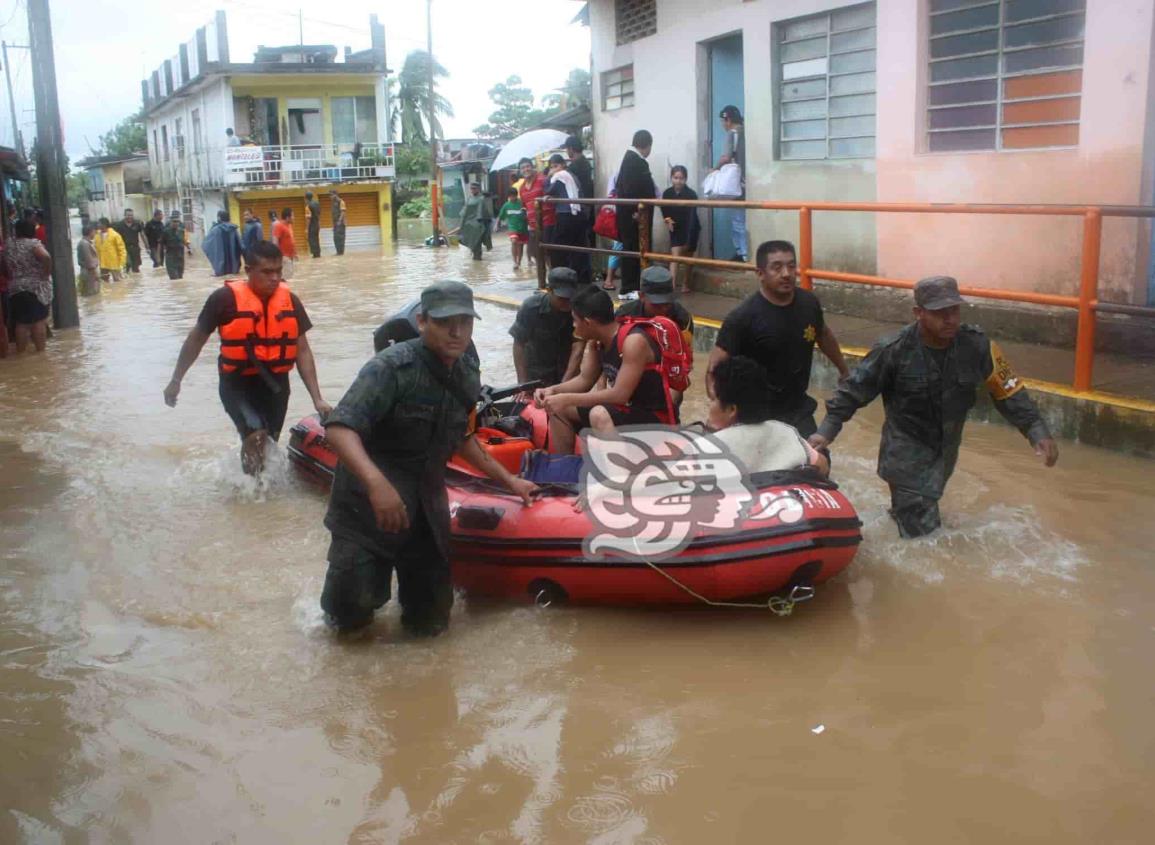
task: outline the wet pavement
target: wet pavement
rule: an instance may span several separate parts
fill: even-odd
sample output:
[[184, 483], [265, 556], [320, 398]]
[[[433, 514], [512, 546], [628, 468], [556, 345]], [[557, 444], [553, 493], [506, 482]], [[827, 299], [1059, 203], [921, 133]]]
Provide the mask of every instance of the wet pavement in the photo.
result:
[[[1146, 841], [1154, 824], [1155, 680], [1148, 668], [1155, 641], [1155, 573], [1148, 548], [1155, 503], [1147, 462], [1065, 442], [1059, 466], [1046, 472], [1017, 433], [1003, 426], [972, 425], [943, 506], [947, 528], [925, 541], [900, 542], [886, 515], [883, 484], [874, 476], [878, 410], [857, 417], [836, 444], [835, 476], [862, 514], [865, 540], [856, 562], [786, 620], [755, 612], [542, 609], [458, 600], [450, 633], [434, 641], [407, 641], [392, 606], [359, 641], [338, 642], [325, 630], [317, 606], [324, 570], [323, 494], [295, 477], [281, 455], [261, 484], [240, 474], [235, 433], [217, 400], [213, 341], [188, 376], [176, 410], [160, 399], [181, 341], [213, 286], [202, 262], [179, 284], [152, 270], [83, 303], [83, 329], [57, 333], [46, 356], [0, 361], [0, 760], [0, 842], [690, 843], [755, 841], [784, 836], [820, 842]], [[326, 398], [335, 401], [371, 352], [371, 329], [433, 279], [462, 277], [480, 291], [508, 289], [511, 269], [501, 247], [478, 264], [463, 250], [424, 250], [411, 241], [390, 249], [303, 262], [292, 282], [316, 326], [310, 336]], [[483, 303], [477, 337], [487, 382], [512, 381], [507, 309]], [[289, 420], [312, 410], [295, 375]]]

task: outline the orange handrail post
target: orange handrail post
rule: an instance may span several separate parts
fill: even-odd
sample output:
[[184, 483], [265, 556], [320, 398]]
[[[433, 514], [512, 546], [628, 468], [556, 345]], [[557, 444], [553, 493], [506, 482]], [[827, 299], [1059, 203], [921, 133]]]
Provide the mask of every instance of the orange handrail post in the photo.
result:
[[813, 283], [810, 273], [813, 265], [812, 246], [812, 219], [810, 207], [801, 207], [799, 211], [799, 280], [802, 288], [808, 290], [813, 289]]
[[536, 267], [538, 288], [544, 290], [547, 286], [546, 252], [543, 244], [544, 224], [542, 201], [540, 197], [534, 200], [536, 233]]
[[1074, 387], [1075, 391], [1090, 391], [1092, 387], [1096, 317], [1094, 306], [1098, 293], [1098, 279], [1101, 249], [1102, 215], [1100, 208], [1088, 209], [1084, 217], [1084, 224], [1080, 289], [1079, 294], [1078, 317], [1075, 350], [1075, 364]]
[[641, 268], [644, 269], [650, 264], [647, 254], [651, 251], [651, 242], [652, 220], [648, 212], [649, 211], [645, 203], [638, 203], [638, 219], [640, 263]]

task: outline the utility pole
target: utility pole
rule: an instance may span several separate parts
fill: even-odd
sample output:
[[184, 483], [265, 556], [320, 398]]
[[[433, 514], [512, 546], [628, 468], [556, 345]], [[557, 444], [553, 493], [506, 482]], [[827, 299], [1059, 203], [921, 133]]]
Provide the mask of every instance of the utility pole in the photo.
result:
[[430, 136], [431, 176], [430, 186], [432, 234], [434, 246], [440, 246], [439, 182], [437, 160], [437, 143], [435, 129], [435, 100], [432, 22], [432, 0], [426, 0], [427, 12], [427, 48], [428, 70], [428, 120]]
[[[26, 157], [22, 136], [17, 119], [12, 86], [11, 69], [8, 54], [8, 45], [5, 41], [0, 43], [2, 51], [9, 103], [14, 136], [13, 141], [14, 146], [20, 154], [22, 159]], [[20, 45], [13, 45], [14, 50]]]
[[79, 326], [77, 294], [70, 238], [65, 177], [65, 157], [58, 101], [51, 24], [48, 0], [27, 0], [27, 7], [37, 124], [37, 175], [41, 193], [40, 202], [45, 212], [54, 279], [53, 324], [59, 329]]
[[304, 62], [304, 54], [303, 49], [304, 45], [303, 32], [303, 12], [299, 7], [298, 13], [299, 35], [299, 44], [301, 51], [301, 61]]

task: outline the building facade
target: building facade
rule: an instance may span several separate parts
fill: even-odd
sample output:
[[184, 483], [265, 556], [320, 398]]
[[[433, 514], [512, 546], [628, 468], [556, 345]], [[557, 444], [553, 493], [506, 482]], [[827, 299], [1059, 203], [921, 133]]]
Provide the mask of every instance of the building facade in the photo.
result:
[[[649, 129], [656, 140], [650, 163], [660, 188], [667, 186], [670, 165], [684, 164], [696, 188], [721, 153], [720, 108], [736, 104], [745, 116], [747, 193], [750, 200], [1151, 205], [1155, 200], [1152, 53], [1155, 0], [883, 0], [857, 4], [842, 0], [721, 0], [704, 6], [694, 0], [591, 0], [589, 7], [594, 78], [594, 121], [601, 188], [637, 129]], [[969, 285], [1072, 294], [1078, 286], [1082, 223], [1071, 218], [817, 212], [814, 216], [815, 265], [819, 267], [911, 279], [948, 272]], [[1139, 304], [1150, 300], [1151, 224], [1133, 219], [1105, 220], [1100, 283], [1101, 297]], [[790, 212], [750, 212], [748, 223], [753, 243], [772, 237], [797, 237], [797, 214]], [[721, 233], [725, 219], [709, 220], [704, 249], [727, 259], [732, 252]]]
[[121, 219], [127, 209], [132, 209], [138, 218], [146, 220], [154, 207], [151, 192], [149, 157], [144, 152], [125, 156], [93, 156], [76, 163], [85, 170], [88, 181], [87, 204], [80, 212], [94, 223], [104, 216], [112, 222]]
[[261, 215], [268, 232], [268, 211], [292, 207], [298, 243], [305, 244], [304, 193], [311, 190], [322, 204], [322, 246], [332, 250], [331, 221], [326, 196], [331, 187], [339, 190], [347, 205], [347, 245], [375, 245], [392, 238], [393, 147], [389, 124], [383, 27], [371, 16], [371, 48], [354, 54], [347, 48], [341, 62], [333, 45], [297, 45], [281, 48], [260, 47], [251, 63], [233, 63], [229, 55], [226, 14], [217, 11], [215, 18], [142, 83], [152, 182], [152, 208], [182, 212], [188, 229], [201, 236], [225, 208], [238, 223], [244, 209]]

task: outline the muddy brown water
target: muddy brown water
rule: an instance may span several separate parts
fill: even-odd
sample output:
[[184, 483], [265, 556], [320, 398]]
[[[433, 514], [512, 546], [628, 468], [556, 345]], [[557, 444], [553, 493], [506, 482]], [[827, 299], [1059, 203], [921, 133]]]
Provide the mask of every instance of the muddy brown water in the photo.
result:
[[[295, 478], [282, 457], [260, 485], [240, 475], [233, 431], [217, 400], [212, 343], [188, 377], [177, 410], [160, 398], [181, 341], [214, 282], [201, 264], [180, 284], [150, 270], [83, 305], [83, 329], [58, 333], [47, 355], [0, 363], [0, 842], [381, 843], [684, 843], [769, 841], [784, 836], [818, 842], [1151, 841], [1155, 779], [1155, 579], [1150, 538], [1155, 507], [1150, 464], [1065, 442], [1059, 467], [1045, 472], [1016, 432], [1004, 427], [973, 425], [944, 505], [947, 528], [927, 541], [899, 542], [873, 469], [880, 416], [869, 412], [847, 427], [836, 452], [836, 474], [863, 517], [865, 541], [854, 565], [787, 620], [756, 612], [547, 609], [457, 601], [451, 633], [435, 641], [406, 641], [392, 605], [358, 642], [336, 642], [323, 627], [317, 605], [324, 569], [323, 494]], [[478, 266], [457, 250], [425, 251], [414, 244], [303, 263], [292, 282], [317, 326], [311, 336], [326, 397], [335, 402], [371, 350], [371, 328], [433, 278], [460, 277], [482, 288], [510, 278], [508, 258], [497, 250]], [[489, 383], [510, 381], [508, 310], [482, 304], [477, 336]], [[294, 375], [290, 420], [309, 412], [307, 395]]]

